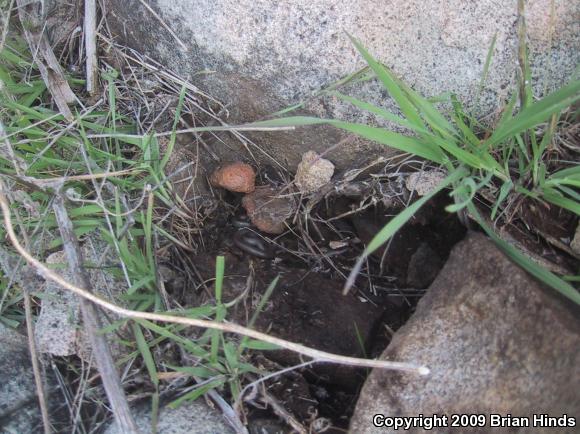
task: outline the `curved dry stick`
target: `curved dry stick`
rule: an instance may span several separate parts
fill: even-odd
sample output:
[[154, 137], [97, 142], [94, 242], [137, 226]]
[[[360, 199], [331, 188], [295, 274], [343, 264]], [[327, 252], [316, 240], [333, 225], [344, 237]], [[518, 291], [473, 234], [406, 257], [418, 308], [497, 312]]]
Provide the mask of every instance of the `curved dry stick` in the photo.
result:
[[303, 345], [278, 338], [236, 324], [215, 322], [206, 320], [186, 318], [173, 315], [134, 311], [120, 307], [94, 294], [72, 284], [51, 270], [31, 255], [19, 242], [12, 225], [10, 210], [4, 193], [0, 189], [0, 206], [4, 215], [5, 227], [11, 242], [15, 248], [20, 254], [43, 278], [51, 280], [79, 296], [123, 317], [179, 324], [222, 331], [246, 336], [275, 345], [312, 358], [317, 362], [327, 362], [360, 367], [390, 369], [410, 372], [421, 375], [428, 375], [431, 371], [426, 367], [408, 363], [356, 358], [321, 351]]

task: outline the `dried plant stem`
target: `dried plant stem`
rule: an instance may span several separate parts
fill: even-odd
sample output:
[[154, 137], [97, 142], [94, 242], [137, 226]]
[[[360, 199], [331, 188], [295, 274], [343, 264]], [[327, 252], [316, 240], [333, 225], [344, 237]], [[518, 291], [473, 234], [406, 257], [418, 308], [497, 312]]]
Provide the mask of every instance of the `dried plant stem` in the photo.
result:
[[97, 55], [96, 32], [96, 21], [97, 9], [96, 0], [84, 0], [84, 36], [86, 56], [86, 88], [88, 93], [92, 95], [96, 93], [97, 89], [97, 78], [98, 64]]
[[28, 339], [28, 344], [31, 355], [31, 359], [34, 377], [43, 424], [44, 432], [46, 434], [50, 434], [52, 433], [46, 397], [36, 346], [31, 303], [30, 296], [27, 290], [23, 288], [23, 293], [25, 308], [26, 323]]
[[295, 417], [288, 412], [281, 403], [277, 401], [274, 397], [263, 388], [262, 389], [262, 395], [260, 399], [262, 403], [270, 407], [277, 416], [283, 420], [287, 424], [292, 427], [293, 431], [299, 434], [308, 434], [307, 429], [298, 422]]
[[76, 97], [69, 85], [65, 77], [61, 67], [43, 31], [43, 24], [41, 20], [41, 2], [35, 1], [17, 0], [20, 21], [21, 21], [25, 37], [32, 53], [35, 55], [35, 62], [45, 83], [53, 98], [60, 112], [67, 120], [72, 121], [74, 117], [68, 105], [77, 101]]
[[0, 11], [0, 24], [2, 24], [2, 29], [0, 32], [0, 52], [4, 47], [9, 28], [9, 24], [13, 6], [15, 0], [11, 0], [7, 7], [6, 11]]
[[[119, 429], [124, 433], [137, 433], [137, 429], [131, 414], [112, 355], [105, 336], [99, 332], [102, 326], [94, 305], [85, 298], [81, 298], [80, 303], [84, 326], [91, 343], [92, 351], [108, 398]], [[68, 262], [70, 272], [78, 285], [82, 286], [87, 293], [91, 294], [91, 285], [89, 276], [83, 264], [79, 245], [74, 232], [72, 222], [68, 215], [63, 194], [59, 192], [53, 200], [53, 208], [63, 242], [63, 246]]]
[[421, 375], [428, 375], [431, 371], [426, 367], [410, 363], [365, 359], [334, 354], [314, 349], [303, 345], [278, 338], [235, 324], [182, 317], [174, 315], [135, 311], [118, 306], [100, 297], [85, 289], [71, 283], [64, 279], [35, 258], [21, 245], [13, 229], [9, 206], [2, 186], [0, 190], [0, 203], [4, 216], [5, 228], [12, 244], [19, 253], [41, 276], [54, 282], [83, 298], [118, 315], [129, 318], [142, 319], [212, 329], [246, 336], [272, 344], [295, 352], [311, 358], [316, 362], [325, 362], [362, 367], [399, 370]]

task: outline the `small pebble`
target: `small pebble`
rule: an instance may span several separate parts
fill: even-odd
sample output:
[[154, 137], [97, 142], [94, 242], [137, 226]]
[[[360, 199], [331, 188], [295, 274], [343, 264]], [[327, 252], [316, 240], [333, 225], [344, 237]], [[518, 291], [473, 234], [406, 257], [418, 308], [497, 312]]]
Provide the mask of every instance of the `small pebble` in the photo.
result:
[[575, 253], [580, 255], [580, 223], [579, 223], [576, 229], [575, 234], [572, 241], [571, 240], [570, 246], [571, 248]]
[[441, 182], [445, 178], [446, 174], [439, 170], [428, 170], [426, 171], [421, 171], [412, 173], [406, 178], [405, 183], [406, 188], [410, 191], [415, 192], [420, 196], [424, 196], [432, 192]]
[[297, 168], [295, 179], [295, 184], [299, 190], [305, 193], [314, 192], [329, 182], [334, 174], [335, 166], [328, 160], [320, 157], [316, 152], [310, 151], [303, 154], [302, 159]]
[[213, 186], [220, 187], [233, 192], [246, 193], [252, 193], [255, 189], [255, 179], [256, 175], [254, 169], [248, 164], [240, 162], [234, 162], [221, 167], [213, 172], [210, 178], [210, 182]]
[[329, 245], [330, 249], [335, 250], [343, 248], [348, 246], [349, 244], [348, 242], [344, 241], [333, 241], [335, 240], [331, 241], [330, 240]]

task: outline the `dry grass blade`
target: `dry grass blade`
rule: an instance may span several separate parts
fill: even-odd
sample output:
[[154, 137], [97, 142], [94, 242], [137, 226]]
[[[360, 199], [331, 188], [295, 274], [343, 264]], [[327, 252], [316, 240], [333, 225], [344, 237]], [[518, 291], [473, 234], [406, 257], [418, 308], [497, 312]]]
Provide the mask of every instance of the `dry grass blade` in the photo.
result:
[[9, 28], [10, 17], [11, 17], [14, 0], [10, 0], [10, 2], [7, 6], [5, 11], [0, 10], [0, 29], [2, 29], [0, 32], [0, 52], [4, 47]]
[[[93, 353], [106, 393], [119, 428], [123, 433], [138, 433], [137, 429], [129, 408], [112, 355], [105, 336], [99, 332], [101, 325], [95, 306], [85, 299], [81, 299], [81, 308], [84, 326], [91, 343]], [[79, 285], [83, 286], [88, 292], [91, 287], [90, 280], [83, 264], [79, 247], [71, 221], [66, 210], [63, 196], [59, 192], [52, 203], [56, 219], [63, 241], [63, 245], [68, 261], [70, 271]]]
[[25, 37], [32, 53], [36, 56], [35, 62], [45, 83], [51, 94], [60, 112], [67, 120], [72, 121], [74, 117], [68, 105], [77, 102], [76, 96], [70, 87], [65, 77], [62, 69], [43, 31], [43, 26], [40, 19], [41, 15], [40, 9], [41, 3], [36, 1], [28, 2], [25, 0], [17, 0], [19, 16], [23, 29]]
[[96, 0], [85, 0], [84, 17], [84, 36], [86, 55], [86, 89], [92, 96], [97, 90], [98, 63], [97, 56], [96, 33], [96, 19], [97, 9]]
[[50, 423], [50, 419], [44, 387], [41, 372], [36, 346], [34, 330], [34, 323], [32, 313], [32, 307], [30, 294], [24, 289], [24, 297], [28, 343], [31, 355], [31, 359], [39, 402], [43, 423], [44, 434], [49, 434], [52, 432]]

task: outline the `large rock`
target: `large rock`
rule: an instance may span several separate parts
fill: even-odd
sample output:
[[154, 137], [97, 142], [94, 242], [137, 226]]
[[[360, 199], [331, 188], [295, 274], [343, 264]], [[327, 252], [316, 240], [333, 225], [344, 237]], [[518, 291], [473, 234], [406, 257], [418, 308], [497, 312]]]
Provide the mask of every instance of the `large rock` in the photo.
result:
[[[160, 410], [156, 434], [233, 434], [234, 430], [227, 424], [224, 418], [216, 410], [212, 409], [201, 398], [195, 401], [186, 403], [175, 409], [165, 407]], [[140, 434], [152, 433], [151, 424], [151, 415], [149, 406], [142, 406], [133, 413]], [[106, 429], [105, 434], [123, 434], [114, 423]]]
[[[32, 433], [43, 432], [43, 428], [30, 357], [26, 341], [26, 337], [6, 327], [0, 323], [0, 381], [0, 433]], [[47, 392], [52, 390], [48, 387]], [[48, 401], [53, 403], [57, 401], [52, 401]]]
[[[525, 416], [537, 414], [580, 416], [580, 318], [577, 307], [567, 300], [561, 300], [553, 290], [545, 288], [511, 262], [488, 240], [480, 234], [471, 234], [453, 250], [446, 265], [419, 304], [413, 317], [396, 334], [381, 358], [388, 360], [409, 361], [430, 367], [432, 373], [426, 378], [389, 371], [373, 370], [361, 393], [351, 424], [351, 432], [359, 434], [396, 432], [392, 429], [372, 427], [373, 415], [402, 416], [465, 413], [477, 413]], [[440, 428], [429, 432], [449, 432], [449, 428]], [[555, 428], [543, 428], [532, 432], [549, 432]], [[561, 429], [557, 432], [572, 432], [578, 428]], [[490, 432], [489, 424], [478, 432]], [[420, 428], [410, 432], [423, 432]]]
[[[494, 111], [511, 91], [517, 70], [517, 0], [506, 1], [486, 0], [467, 2], [460, 0], [395, 0], [379, 2], [375, 0], [296, 0], [288, 3], [271, 0], [152, 0], [148, 2], [161, 20], [177, 34], [185, 48], [166, 30], [140, 0], [106, 0], [108, 23], [118, 41], [148, 55], [167, 68], [189, 78], [203, 90], [227, 104], [230, 123], [252, 121], [310, 97], [315, 92], [358, 70], [365, 64], [347, 37], [346, 31], [359, 39], [371, 52], [417, 90], [430, 97], [453, 91], [469, 106], [473, 107], [488, 50], [495, 34], [497, 39], [489, 76], [475, 113], [480, 117]], [[580, 60], [579, 2], [560, 0], [527, 0], [527, 22], [534, 81], [538, 94], [565, 82]], [[291, 132], [257, 133], [250, 136], [281, 163], [295, 167], [304, 151], [311, 149], [319, 153], [337, 142], [341, 136], [337, 131], [310, 127]], [[380, 149], [362, 141], [350, 140], [326, 155], [340, 170]], [[318, 115], [372, 121], [371, 117], [352, 110], [332, 97], [308, 103], [308, 110]], [[349, 85], [347, 92], [389, 107], [378, 83], [367, 82]]]

